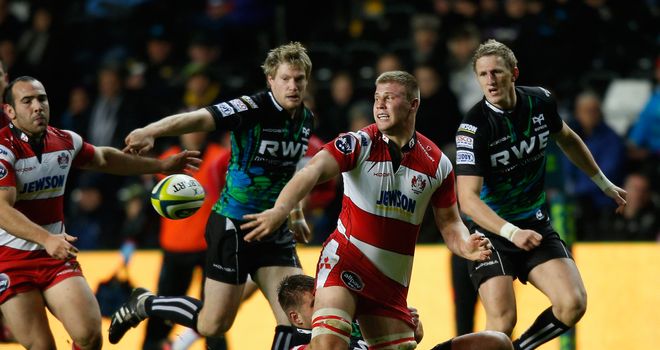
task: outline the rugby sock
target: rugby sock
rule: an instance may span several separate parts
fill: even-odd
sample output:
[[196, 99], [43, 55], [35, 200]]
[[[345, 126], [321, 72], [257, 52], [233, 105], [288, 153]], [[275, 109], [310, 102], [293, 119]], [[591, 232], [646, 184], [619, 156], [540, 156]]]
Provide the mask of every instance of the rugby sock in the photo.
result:
[[167, 297], [156, 296], [148, 298], [145, 302], [145, 310], [148, 316], [154, 316], [159, 317], [165, 320], [169, 320], [176, 323], [197, 331], [196, 325], [199, 312], [203, 304], [201, 301], [187, 296]]
[[177, 335], [176, 337], [172, 342], [171, 346], [171, 350], [186, 350], [196, 341], [201, 337], [198, 333], [191, 329], [187, 329], [182, 333]]
[[291, 347], [291, 342], [293, 335], [294, 327], [290, 326], [278, 325], [275, 329], [275, 334], [271, 348], [271, 350], [289, 350]]
[[520, 338], [514, 341], [514, 349], [519, 350], [529, 350], [534, 349], [565, 332], [570, 328], [555, 317], [552, 311], [552, 307], [550, 307], [541, 313], [529, 329], [522, 334]]

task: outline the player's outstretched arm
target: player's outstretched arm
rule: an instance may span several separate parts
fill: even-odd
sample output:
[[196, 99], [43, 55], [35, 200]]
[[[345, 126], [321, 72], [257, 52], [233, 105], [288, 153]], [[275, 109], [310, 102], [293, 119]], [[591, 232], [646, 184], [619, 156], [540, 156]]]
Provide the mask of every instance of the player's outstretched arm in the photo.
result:
[[46, 250], [48, 254], [57, 259], [65, 259], [75, 257], [79, 250], [71, 244], [78, 239], [65, 233], [58, 235], [52, 234], [40, 226], [33, 222], [22, 213], [13, 207], [16, 199], [16, 188], [12, 186], [0, 187], [0, 227], [17, 237], [42, 245]]
[[522, 249], [530, 251], [541, 243], [542, 237], [540, 234], [532, 230], [521, 229], [508, 222], [499, 216], [484, 202], [480, 199], [480, 192], [483, 185], [483, 177], [478, 176], [458, 175], [457, 180], [458, 194], [461, 210], [479, 225], [490, 232], [497, 233], [513, 242], [517, 246]]
[[89, 163], [80, 167], [85, 169], [118, 175], [133, 175], [163, 173], [168, 174], [195, 171], [201, 162], [199, 151], [183, 151], [164, 159], [153, 158], [124, 153], [117, 149], [110, 147], [95, 147], [94, 157]]
[[593, 156], [584, 142], [565, 122], [562, 128], [559, 132], [552, 135], [557, 144], [570, 161], [583, 172], [592, 179], [592, 180], [606, 195], [614, 200], [618, 206], [615, 212], [621, 213], [626, 204], [626, 200], [627, 192], [614, 184], [604, 175], [594, 159]]
[[254, 214], [248, 214], [243, 217], [247, 222], [240, 226], [243, 231], [251, 230], [244, 238], [247, 241], [258, 240], [272, 233], [282, 225], [291, 211], [312, 189], [317, 184], [327, 181], [340, 173], [339, 165], [332, 155], [323, 149], [315, 155], [304, 168], [297, 172], [282, 190], [275, 203], [274, 207], [260, 213]]
[[125, 139], [126, 147], [122, 150], [127, 153], [142, 154], [152, 149], [156, 138], [164, 136], [176, 136], [192, 132], [201, 131], [211, 131], [215, 130], [215, 122], [210, 112], [203, 108], [194, 111], [172, 115], [152, 123], [144, 127], [133, 130]]
[[440, 231], [447, 246], [454, 253], [464, 258], [471, 260], [488, 260], [492, 254], [490, 241], [481, 234], [474, 234], [470, 235], [468, 230], [462, 221], [460, 217], [457, 205], [453, 203], [452, 207], [442, 208], [433, 207], [434, 216], [437, 226]]

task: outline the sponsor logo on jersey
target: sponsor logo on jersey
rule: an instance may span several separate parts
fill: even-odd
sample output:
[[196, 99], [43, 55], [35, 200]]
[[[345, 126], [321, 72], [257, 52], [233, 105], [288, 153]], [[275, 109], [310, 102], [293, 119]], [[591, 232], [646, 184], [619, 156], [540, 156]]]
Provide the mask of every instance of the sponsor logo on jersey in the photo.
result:
[[389, 172], [379, 172], [372, 174], [377, 177], [387, 177], [391, 175]]
[[33, 170], [35, 170], [38, 168], [35, 166], [30, 166], [28, 167], [16, 169], [15, 170], [16, 173], [25, 173], [29, 172]]
[[8, 152], [3, 149], [0, 149], [0, 155], [8, 155]]
[[64, 152], [62, 152], [59, 156], [58, 154], [57, 160], [58, 164], [61, 169], [65, 169], [68, 165], [69, 163], [69, 159], [70, 159], [68, 154]]
[[10, 280], [9, 276], [4, 273], [0, 273], [0, 294], [2, 293], [9, 288], [10, 284]]
[[501, 151], [491, 155], [491, 166], [495, 167], [499, 164], [506, 165], [510, 164], [509, 160], [512, 153], [518, 159], [522, 159], [524, 156], [532, 154], [536, 150], [543, 150], [547, 145], [549, 134], [549, 130], [533, 136], [528, 140], [523, 140], [517, 145], [513, 145], [510, 149]]
[[402, 209], [411, 213], [415, 211], [416, 204], [416, 200], [409, 198], [398, 190], [391, 191], [381, 191], [380, 196], [376, 203], [378, 205]]
[[2, 179], [6, 177], [8, 173], [8, 171], [5, 166], [1, 163], [0, 164], [0, 179]]
[[260, 154], [269, 154], [274, 157], [302, 157], [307, 151], [308, 146], [303, 143], [291, 141], [284, 141], [262, 140], [258, 152]]
[[57, 175], [55, 176], [50, 176], [44, 177], [34, 181], [24, 184], [22, 189], [20, 193], [27, 193], [36, 192], [44, 190], [51, 190], [59, 188], [64, 186], [66, 178], [65, 175]]
[[458, 131], [464, 131], [470, 133], [475, 134], [477, 130], [477, 127], [473, 125], [465, 123], [461, 123], [459, 127]]
[[227, 103], [226, 102], [222, 102], [222, 103], [216, 105], [216, 106], [220, 111], [221, 115], [224, 117], [235, 114], [235, 110]]
[[463, 135], [457, 135], [456, 138], [456, 144], [457, 148], [466, 148], [473, 149], [473, 145], [474, 139], [471, 137]]
[[239, 112], [245, 111], [249, 108], [239, 99], [234, 99], [228, 102], [233, 106], [235, 110]]
[[475, 163], [475, 157], [473, 152], [472, 151], [468, 151], [458, 150], [456, 153], [456, 163], [459, 164], [465, 164], [474, 165]]
[[535, 214], [535, 215], [537, 219], [538, 220], [542, 220], [544, 219], [544, 215], [542, 211], [542, 210], [539, 209]]
[[532, 119], [533, 123], [536, 124], [542, 124], [544, 121], [544, 117], [543, 113], [542, 113], [537, 116], [533, 116]]
[[355, 138], [350, 135], [349, 136], [348, 134], [337, 137], [334, 144], [336, 149], [344, 154], [349, 154], [353, 152], [355, 150], [356, 142]]
[[259, 107], [258, 106], [251, 98], [252, 97], [246, 96], [242, 96], [241, 99], [245, 102], [251, 107], [255, 109]]
[[309, 137], [309, 136], [311, 132], [310, 128], [302, 127], [302, 133], [305, 137]]
[[427, 184], [426, 179], [424, 179], [422, 175], [412, 176], [411, 183], [412, 191], [417, 194], [419, 194], [425, 189], [426, 185]]
[[341, 279], [344, 284], [350, 289], [356, 291], [360, 291], [364, 288], [364, 284], [360, 277], [355, 273], [351, 271], [342, 271], [341, 275]]

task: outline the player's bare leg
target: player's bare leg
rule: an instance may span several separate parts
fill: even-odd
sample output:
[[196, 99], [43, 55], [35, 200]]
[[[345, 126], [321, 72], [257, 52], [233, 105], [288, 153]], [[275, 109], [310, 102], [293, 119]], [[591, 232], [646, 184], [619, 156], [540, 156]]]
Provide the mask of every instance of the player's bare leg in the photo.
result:
[[511, 276], [497, 276], [488, 279], [479, 286], [479, 295], [486, 311], [486, 329], [502, 332], [510, 336], [517, 321], [515, 296], [513, 288], [513, 280]]
[[[382, 349], [414, 349], [418, 346], [414, 336], [414, 331], [408, 324], [401, 320], [393, 318], [373, 315], [364, 315], [359, 318], [360, 325], [360, 329], [365, 340], [370, 347]], [[389, 346], [385, 344], [391, 344]]]
[[241, 301], [245, 284], [235, 285], [221, 282], [207, 278], [205, 281], [204, 292], [204, 304], [200, 311], [197, 322], [197, 331], [202, 335], [216, 337], [223, 336], [225, 332], [230, 329], [236, 317]]
[[17, 342], [27, 349], [34, 350], [56, 350], [54, 339], [48, 324], [48, 320], [45, 309], [45, 304], [41, 294], [37, 289], [23, 293], [21, 293], [9, 299], [0, 306], [7, 325], [11, 330]]
[[513, 344], [507, 335], [503, 333], [495, 331], [482, 331], [480, 332], [467, 334], [454, 338], [451, 340], [438, 345], [430, 350], [513, 350]]
[[94, 350], [101, 349], [102, 344], [101, 321], [100, 309], [92, 291], [83, 277], [71, 277], [60, 282], [43, 292], [46, 303], [49, 309], [56, 318], [60, 320], [77, 347], [83, 350]]
[[[320, 311], [325, 310], [333, 311], [338, 310], [351, 319], [343, 320], [339, 323], [335, 322], [331, 328], [318, 327], [323, 330], [322, 334], [316, 335], [314, 329], [311, 342], [309, 348], [313, 350], [324, 349], [347, 349], [349, 344], [348, 336], [350, 336], [352, 317], [356, 311], [357, 300], [356, 296], [347, 289], [342, 287], [335, 286], [316, 289], [315, 296], [314, 313], [313, 324], [323, 323], [318, 316]], [[342, 335], [337, 333], [332, 329], [341, 331]], [[346, 332], [348, 333], [345, 338]]]
[[280, 283], [286, 276], [301, 274], [303, 274], [303, 270], [297, 267], [275, 266], [271, 266], [258, 269], [254, 277], [254, 281], [259, 287], [269, 303], [276, 319], [277, 325], [290, 325], [286, 315], [279, 304], [277, 296], [277, 290]]

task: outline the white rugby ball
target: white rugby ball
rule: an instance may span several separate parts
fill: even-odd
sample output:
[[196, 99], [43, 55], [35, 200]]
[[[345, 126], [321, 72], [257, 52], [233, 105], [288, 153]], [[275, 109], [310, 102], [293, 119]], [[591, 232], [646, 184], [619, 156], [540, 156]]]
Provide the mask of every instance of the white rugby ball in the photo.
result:
[[151, 203], [155, 210], [162, 216], [169, 219], [182, 219], [193, 215], [202, 205], [205, 198], [205, 191], [201, 184], [193, 177], [183, 174], [175, 174], [167, 176], [163, 179], [153, 188], [151, 196]]

